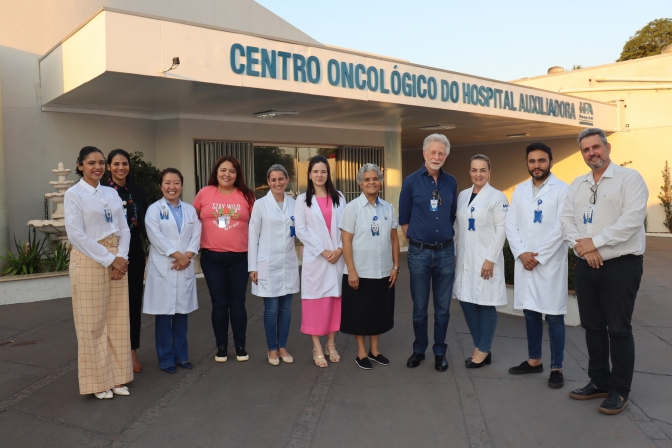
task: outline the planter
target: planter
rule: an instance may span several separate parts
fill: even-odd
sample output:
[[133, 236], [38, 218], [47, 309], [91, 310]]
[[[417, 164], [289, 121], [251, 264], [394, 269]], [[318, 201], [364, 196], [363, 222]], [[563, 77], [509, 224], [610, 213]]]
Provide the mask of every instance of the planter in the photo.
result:
[[0, 305], [34, 302], [62, 298], [71, 297], [71, 291], [69, 275], [68, 271], [56, 272], [0, 277]]
[[[573, 290], [568, 294], [567, 309], [567, 313], [565, 316], [565, 326], [580, 326], [580, 321], [577, 298]], [[497, 307], [498, 312], [508, 314], [524, 317], [523, 311], [514, 309], [513, 305], [514, 303], [514, 285], [506, 285], [508, 302], [506, 306]]]

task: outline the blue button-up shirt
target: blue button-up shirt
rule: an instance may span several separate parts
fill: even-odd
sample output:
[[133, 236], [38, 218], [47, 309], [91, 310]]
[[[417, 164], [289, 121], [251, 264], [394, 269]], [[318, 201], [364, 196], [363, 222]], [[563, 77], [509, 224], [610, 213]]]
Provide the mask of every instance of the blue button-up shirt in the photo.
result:
[[[429, 174], [424, 163], [422, 167], [404, 180], [399, 200], [399, 226], [408, 224], [407, 237], [424, 243], [432, 244], [445, 242], [453, 238], [454, 234], [453, 225], [455, 221], [457, 202], [457, 183], [455, 178], [441, 170], [439, 171], [438, 182]], [[442, 201], [437, 212], [430, 211], [430, 203], [434, 189], [438, 191]]]
[[176, 222], [178, 230], [178, 233], [181, 233], [181, 229], [183, 221], [182, 206], [181, 208], [182, 202], [178, 198], [178, 204], [175, 208], [170, 202], [166, 201], [166, 202]]

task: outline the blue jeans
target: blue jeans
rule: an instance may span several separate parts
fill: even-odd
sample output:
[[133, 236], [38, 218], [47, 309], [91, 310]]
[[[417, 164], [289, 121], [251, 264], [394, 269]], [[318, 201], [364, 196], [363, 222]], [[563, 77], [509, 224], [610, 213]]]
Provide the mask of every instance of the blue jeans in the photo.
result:
[[268, 350], [271, 351], [286, 347], [291, 319], [291, 303], [293, 294], [288, 294], [284, 296], [264, 298], [265, 309], [264, 316], [264, 324]]
[[156, 349], [160, 367], [162, 369], [175, 366], [176, 362], [181, 363], [188, 361], [188, 349], [187, 338], [188, 318], [188, 314], [177, 314], [173, 315], [155, 315], [155, 335]]
[[235, 347], [245, 347], [246, 342], [247, 313], [245, 307], [246, 293], [248, 278], [247, 252], [217, 252], [204, 249], [201, 253], [201, 265], [208, 288], [213, 308], [211, 318], [217, 346], [228, 348], [228, 332], [230, 319]]
[[[552, 315], [546, 314], [546, 321], [549, 327], [549, 331], [551, 355], [551, 369], [562, 369], [564, 357], [565, 337], [565, 330], [564, 315]], [[542, 355], [542, 346], [543, 326], [542, 313], [530, 310], [523, 309], [526, 320], [526, 324], [528, 347], [528, 353], [529, 359], [541, 359]]]
[[495, 306], [489, 306], [460, 301], [461, 306], [475, 346], [481, 352], [486, 353], [490, 353], [497, 323], [497, 311]]
[[430, 284], [433, 292], [434, 320], [434, 340], [433, 351], [435, 355], [445, 355], [447, 351], [446, 337], [450, 314], [450, 305], [454, 276], [454, 249], [453, 244], [437, 251], [410, 245], [408, 252], [408, 264], [410, 275], [410, 286], [413, 303], [413, 325], [415, 337], [413, 345], [413, 352], [424, 353], [428, 346], [428, 308]]

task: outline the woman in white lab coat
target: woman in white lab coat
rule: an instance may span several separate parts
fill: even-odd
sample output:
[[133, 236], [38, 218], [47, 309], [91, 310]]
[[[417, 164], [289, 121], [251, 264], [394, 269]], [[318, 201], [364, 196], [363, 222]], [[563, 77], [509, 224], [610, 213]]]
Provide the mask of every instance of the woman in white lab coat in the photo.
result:
[[496, 306], [505, 305], [507, 301], [504, 272], [503, 245], [506, 237], [505, 226], [508, 202], [504, 194], [488, 184], [491, 171], [490, 161], [485, 155], [477, 154], [471, 158], [469, 173], [474, 186], [461, 192], [458, 198], [455, 228], [457, 241], [456, 254], [457, 258], [453, 297], [459, 298], [475, 347], [471, 357], [464, 361], [468, 368], [478, 368], [491, 363], [491, 348], [497, 321]]
[[187, 332], [188, 314], [198, 308], [196, 284], [192, 259], [199, 250], [202, 225], [193, 206], [183, 202], [179, 199], [182, 189], [183, 176], [177, 169], [167, 168], [161, 172], [161, 190], [164, 197], [151, 205], [148, 209], [145, 219], [147, 234], [151, 244], [148, 261], [143, 313], [155, 315], [155, 341], [160, 368], [167, 373], [176, 373], [176, 365], [188, 369], [194, 368], [188, 359]]
[[286, 347], [291, 319], [291, 303], [294, 293], [299, 292], [299, 278], [298, 259], [295, 248], [295, 200], [284, 192], [290, 179], [288, 173], [284, 166], [275, 163], [267, 170], [267, 180], [270, 190], [266, 196], [256, 201], [252, 211], [249, 227], [248, 252], [248, 264], [249, 276], [252, 281], [252, 294], [264, 298], [265, 311], [264, 322], [268, 351], [268, 362], [275, 366], [279, 365], [281, 358], [284, 363], [293, 363], [293, 358], [288, 352]]
[[[301, 280], [302, 314], [301, 332], [312, 336], [313, 346], [313, 359], [318, 367], [327, 367], [326, 354], [332, 362], [339, 362], [340, 358], [335, 346], [335, 335], [340, 328], [341, 310], [342, 280], [344, 268], [343, 252], [339, 224], [345, 204], [345, 197], [336, 190], [331, 179], [328, 161], [324, 156], [318, 155], [310, 160], [308, 170], [308, 186], [306, 192], [297, 197], [295, 212], [296, 234], [304, 246]], [[326, 350], [322, 351], [320, 339], [322, 335], [327, 335]]]

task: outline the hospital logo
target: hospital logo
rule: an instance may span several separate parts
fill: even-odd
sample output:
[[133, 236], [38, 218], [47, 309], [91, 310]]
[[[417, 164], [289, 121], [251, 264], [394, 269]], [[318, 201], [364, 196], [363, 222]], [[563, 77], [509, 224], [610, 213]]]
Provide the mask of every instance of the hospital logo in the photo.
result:
[[579, 124], [589, 126], [593, 126], [594, 122], [594, 114], [593, 109], [591, 103], [585, 102], [580, 102], [579, 109]]

